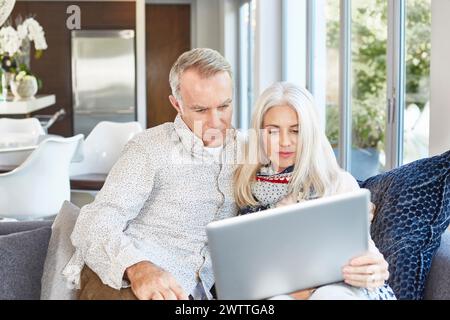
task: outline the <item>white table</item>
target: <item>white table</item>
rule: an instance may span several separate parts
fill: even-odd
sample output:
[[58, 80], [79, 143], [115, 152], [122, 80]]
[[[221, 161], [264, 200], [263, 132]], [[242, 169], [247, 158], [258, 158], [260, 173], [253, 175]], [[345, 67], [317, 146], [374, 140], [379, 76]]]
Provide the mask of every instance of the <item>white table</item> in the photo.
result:
[[11, 133], [2, 133], [0, 136], [0, 151], [8, 149], [20, 148], [24, 147], [37, 146], [40, 136], [38, 134], [26, 133], [21, 133], [13, 132]]
[[0, 101], [0, 117], [16, 115], [27, 117], [30, 117], [32, 112], [38, 111], [45, 108], [55, 104], [55, 95], [37, 95], [37, 96], [28, 100], [16, 100]]
[[47, 139], [55, 137], [62, 137], [57, 135], [37, 135], [22, 133], [13, 133], [9, 134], [2, 134], [0, 137], [0, 173], [13, 170], [16, 167], [23, 163], [28, 157], [38, 146], [41, 142]]

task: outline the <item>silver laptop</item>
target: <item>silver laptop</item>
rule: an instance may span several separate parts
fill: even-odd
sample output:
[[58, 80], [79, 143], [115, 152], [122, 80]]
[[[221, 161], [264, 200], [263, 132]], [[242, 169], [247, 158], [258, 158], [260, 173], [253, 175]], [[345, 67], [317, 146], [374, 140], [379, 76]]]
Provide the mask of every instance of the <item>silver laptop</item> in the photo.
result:
[[342, 268], [352, 258], [364, 253], [368, 248], [369, 222], [368, 204], [371, 194], [366, 188], [354, 192], [314, 200], [210, 223], [207, 227], [207, 234], [215, 278], [218, 299], [241, 299], [246, 300], [263, 299], [300, 290], [342, 281]]

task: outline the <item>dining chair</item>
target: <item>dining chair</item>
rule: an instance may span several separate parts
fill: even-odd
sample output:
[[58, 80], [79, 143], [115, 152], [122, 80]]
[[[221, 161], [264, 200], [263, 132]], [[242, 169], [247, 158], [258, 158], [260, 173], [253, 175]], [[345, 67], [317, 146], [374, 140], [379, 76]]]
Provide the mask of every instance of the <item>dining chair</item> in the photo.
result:
[[123, 149], [127, 142], [131, 139], [138, 133], [142, 131], [141, 125], [137, 122], [132, 122], [120, 123], [116, 122], [102, 121], [96, 125], [92, 131], [85, 140], [84, 145], [84, 160], [79, 163], [72, 163], [70, 169], [70, 176], [84, 175], [89, 174], [108, 174], [112, 167], [118, 160]]
[[65, 200], [70, 201], [70, 189], [69, 166], [72, 161], [80, 161], [82, 157], [83, 134], [78, 135], [70, 138], [50, 138], [43, 141], [21, 165], [12, 171], [0, 175], [0, 218], [7, 218], [19, 220], [26, 220], [41, 219], [53, 216], [57, 214]]

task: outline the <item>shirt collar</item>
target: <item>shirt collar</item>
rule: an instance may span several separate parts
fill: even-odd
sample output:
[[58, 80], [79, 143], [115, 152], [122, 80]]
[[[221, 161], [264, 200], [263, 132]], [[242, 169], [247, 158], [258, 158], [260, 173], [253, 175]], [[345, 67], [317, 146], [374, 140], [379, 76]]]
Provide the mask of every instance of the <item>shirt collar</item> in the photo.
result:
[[[213, 158], [213, 155], [205, 149], [203, 141], [193, 133], [191, 129], [188, 127], [179, 114], [178, 114], [174, 121], [174, 127], [177, 134], [184, 148], [188, 151], [197, 156], [209, 158]], [[234, 141], [236, 133], [236, 130], [233, 129], [227, 130], [227, 134], [223, 148], [224, 151], [228, 149], [227, 146], [232, 145], [231, 141]]]

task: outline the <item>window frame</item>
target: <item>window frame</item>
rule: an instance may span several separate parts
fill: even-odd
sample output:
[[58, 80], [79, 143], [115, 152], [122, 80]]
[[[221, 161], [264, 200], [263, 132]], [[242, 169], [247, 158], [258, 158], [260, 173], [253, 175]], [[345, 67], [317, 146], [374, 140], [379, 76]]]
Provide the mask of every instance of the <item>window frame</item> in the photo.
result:
[[[254, 44], [252, 40], [253, 36], [252, 21], [252, 7], [254, 0], [239, 0], [237, 25], [238, 35], [238, 67], [237, 88], [237, 94], [239, 102], [238, 123], [238, 127], [245, 130], [249, 128], [252, 111], [253, 100], [254, 82]], [[245, 4], [248, 4], [249, 23], [246, 26], [243, 20], [242, 9]], [[246, 43], [246, 51], [243, 55], [244, 47], [243, 43]], [[243, 31], [243, 27], [246, 27], [245, 37]], [[244, 83], [246, 84], [246, 88], [243, 87]], [[244, 82], [243, 76], [246, 78]]]
[[406, 61], [405, 57], [406, 43], [406, 0], [388, 0], [388, 51], [387, 72], [388, 76], [387, 91], [387, 112], [386, 157], [386, 171], [400, 166], [403, 162], [404, 124], [404, 112], [406, 89], [405, 85], [406, 71]]

